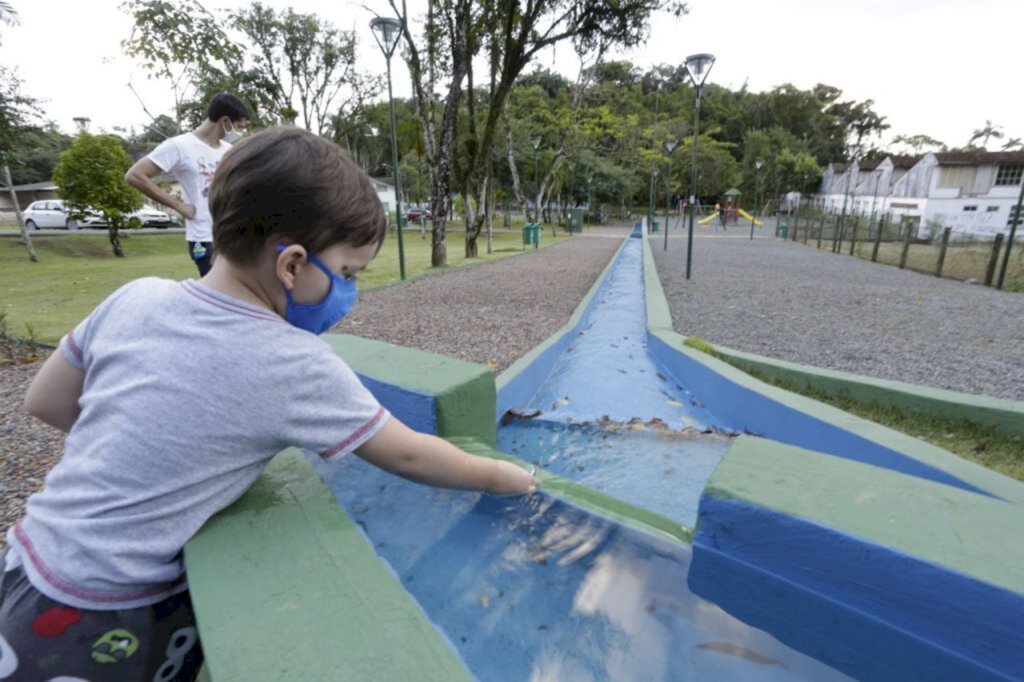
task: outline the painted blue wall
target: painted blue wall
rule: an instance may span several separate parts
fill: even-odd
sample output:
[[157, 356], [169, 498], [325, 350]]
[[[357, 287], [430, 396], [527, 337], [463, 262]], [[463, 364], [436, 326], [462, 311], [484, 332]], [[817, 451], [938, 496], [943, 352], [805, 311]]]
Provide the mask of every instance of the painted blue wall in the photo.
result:
[[[766, 630], [782, 642], [861, 680], [922, 680], [951, 682], [1024, 679], [1024, 655], [1020, 632], [1024, 619], [1024, 595], [1007, 591], [863, 539], [836, 530], [739, 501], [705, 496], [701, 502], [688, 583], [692, 592], [715, 603], [750, 625]], [[863, 651], [883, 652], [866, 658]]]
[[434, 396], [421, 393], [372, 378], [362, 374], [358, 374], [359, 378], [368, 389], [386, 409], [412, 429], [418, 431], [433, 434], [437, 434], [436, 413], [436, 400]]
[[671, 374], [697, 396], [716, 417], [736, 431], [745, 431], [780, 442], [845, 458], [990, 496], [991, 494], [912, 457], [875, 443], [863, 437], [777, 402], [757, 392], [734, 383], [703, 364], [688, 357], [654, 333], [648, 333], [648, 349]]

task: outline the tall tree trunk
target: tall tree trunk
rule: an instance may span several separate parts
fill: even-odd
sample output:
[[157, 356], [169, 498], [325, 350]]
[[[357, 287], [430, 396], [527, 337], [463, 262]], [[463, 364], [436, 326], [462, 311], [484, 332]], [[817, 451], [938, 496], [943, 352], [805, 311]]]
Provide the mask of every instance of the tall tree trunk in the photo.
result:
[[6, 156], [5, 155], [2, 159], [5, 182], [8, 186], [12, 203], [15, 213], [23, 243], [28, 253], [29, 258], [31, 262], [39, 262], [33, 246], [23, 218], [14, 188]]
[[110, 221], [108, 228], [108, 237], [114, 253], [116, 257], [124, 257], [124, 253], [121, 246], [118, 221]]
[[508, 101], [506, 101], [503, 110], [503, 117], [506, 128], [506, 146], [509, 168], [512, 180], [513, 192], [522, 212], [526, 222], [531, 222], [531, 218], [527, 198], [523, 192], [515, 158], [512, 131], [508, 114]]

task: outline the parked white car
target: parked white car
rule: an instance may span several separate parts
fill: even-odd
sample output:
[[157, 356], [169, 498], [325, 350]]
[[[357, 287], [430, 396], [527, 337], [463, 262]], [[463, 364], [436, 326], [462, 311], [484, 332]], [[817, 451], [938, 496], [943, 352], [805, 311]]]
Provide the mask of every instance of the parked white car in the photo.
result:
[[81, 227], [100, 227], [105, 225], [101, 215], [91, 212], [81, 219], [70, 219], [63, 200], [42, 200], [31, 203], [23, 212], [26, 228], [32, 230], [44, 228], [63, 228], [71, 230], [75, 230]]
[[141, 227], [148, 227], [165, 228], [177, 225], [177, 220], [173, 218], [165, 212], [147, 207], [144, 207], [131, 213], [126, 216], [128, 220], [138, 219]]

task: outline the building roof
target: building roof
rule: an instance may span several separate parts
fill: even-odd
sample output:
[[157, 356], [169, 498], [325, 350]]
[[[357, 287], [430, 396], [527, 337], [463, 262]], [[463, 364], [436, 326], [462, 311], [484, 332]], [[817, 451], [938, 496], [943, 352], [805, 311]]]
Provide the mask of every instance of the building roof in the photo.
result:
[[940, 165], [994, 165], [1017, 164], [1024, 165], [1024, 150], [1020, 151], [995, 152], [981, 151], [965, 151], [937, 153], [935, 155]]
[[860, 171], [871, 171], [877, 168], [880, 162], [878, 161], [866, 161], [859, 161], [857, 165]]
[[915, 165], [923, 158], [922, 156], [904, 155], [891, 155], [889, 158], [895, 168], [904, 168], [908, 169], [913, 167]]
[[[52, 182], [40, 182], [21, 185], [16, 185], [12, 188], [17, 192], [34, 191], [54, 191], [59, 187]], [[9, 187], [1, 187], [0, 191], [9, 192], [11, 188]]]

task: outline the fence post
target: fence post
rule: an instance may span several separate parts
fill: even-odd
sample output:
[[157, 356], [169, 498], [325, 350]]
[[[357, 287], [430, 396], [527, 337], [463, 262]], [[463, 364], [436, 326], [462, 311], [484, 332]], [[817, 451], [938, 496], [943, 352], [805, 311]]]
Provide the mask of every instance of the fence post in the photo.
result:
[[823, 232], [825, 221], [825, 214], [823, 210], [821, 217], [818, 228], [817, 248], [820, 249], [822, 248], [822, 240]]
[[940, 249], [935, 276], [941, 278], [949, 240], [951, 233], [951, 228], [947, 227], [943, 232]]
[[903, 247], [899, 264], [899, 269], [904, 269], [906, 265], [914, 225], [913, 221], [907, 221], [906, 231], [904, 237]]
[[879, 218], [878, 222], [876, 226], [877, 230], [875, 237], [872, 255], [872, 262], [877, 262], [879, 248], [886, 221], [886, 215], [882, 214]]
[[840, 219], [838, 216], [833, 226], [833, 230], [831, 251], [834, 253], [838, 253], [840, 229]]
[[1004, 237], [1001, 233], [996, 233], [993, 248], [986, 271], [984, 283], [985, 286], [991, 286], [995, 272], [996, 266]]
[[855, 247], [857, 239], [857, 234], [859, 226], [860, 220], [859, 214], [854, 220], [851, 232], [849, 255], [853, 256], [855, 251]]
[[799, 207], [793, 215], [793, 226], [790, 239], [793, 241], [796, 241], [796, 236], [799, 225]]

